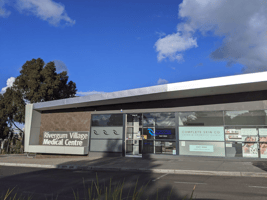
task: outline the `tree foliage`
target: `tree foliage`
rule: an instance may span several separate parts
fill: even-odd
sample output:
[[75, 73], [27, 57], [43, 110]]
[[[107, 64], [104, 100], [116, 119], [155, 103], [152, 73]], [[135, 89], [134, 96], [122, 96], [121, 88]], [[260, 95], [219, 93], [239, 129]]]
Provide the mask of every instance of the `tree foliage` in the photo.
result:
[[10, 128], [7, 123], [8, 119], [6, 111], [4, 102], [4, 98], [2, 94], [0, 94], [0, 138], [3, 138], [7, 136], [10, 129]]
[[54, 62], [49, 62], [44, 67], [44, 62], [41, 58], [36, 59], [32, 59], [31, 61], [27, 61], [22, 67], [20, 74], [16, 79], [13, 86], [15, 90], [19, 90], [25, 100], [30, 103], [34, 103], [54, 100], [72, 97], [75, 97], [76, 91], [76, 84], [70, 80], [68, 83], [68, 78], [66, 70], [60, 73], [56, 73], [56, 68]]
[[16, 79], [12, 87], [7, 88], [6, 92], [2, 95], [0, 93], [0, 137], [4, 136], [10, 131], [10, 127], [16, 126], [14, 122], [25, 123], [25, 105], [28, 103], [34, 103], [54, 100], [67, 98], [71, 97], [75, 97], [76, 91], [76, 84], [70, 80], [68, 83], [68, 78], [66, 70], [60, 73], [56, 73], [56, 68], [54, 62], [50, 62], [45, 65], [44, 61], [39, 58], [37, 59], [32, 59], [31, 61], [27, 61], [22, 67], [20, 74]]

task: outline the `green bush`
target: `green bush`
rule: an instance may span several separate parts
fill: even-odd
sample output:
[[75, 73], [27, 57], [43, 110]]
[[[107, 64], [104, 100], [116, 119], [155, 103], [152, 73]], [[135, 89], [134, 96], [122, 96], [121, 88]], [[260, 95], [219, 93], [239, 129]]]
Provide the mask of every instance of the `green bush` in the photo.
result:
[[[137, 180], [133, 191], [129, 190], [128, 194], [126, 198], [124, 197], [123, 199], [123, 193], [125, 193], [124, 188], [124, 182], [120, 183], [112, 184], [112, 179], [110, 179], [109, 185], [105, 186], [100, 186], [99, 183], [97, 173], [96, 175], [96, 181], [92, 181], [90, 186], [88, 186], [87, 189], [83, 179], [84, 193], [84, 198], [82, 199], [89, 200], [139, 200], [144, 199], [146, 189], [148, 182], [146, 185], [142, 185], [138, 190], [137, 188], [138, 180]], [[11, 190], [8, 189], [7, 194], [0, 196], [0, 200], [25, 200], [23, 199], [31, 200], [33, 196], [28, 196], [26, 199], [26, 197], [21, 195], [19, 197], [16, 192], [13, 196], [11, 194], [15, 188], [15, 187]], [[190, 198], [187, 198], [187, 194], [183, 199], [184, 200], [188, 200], [188, 199], [192, 200], [194, 191], [195, 191], [196, 185], [195, 185], [192, 191]], [[79, 200], [79, 195], [78, 191], [76, 192], [72, 189], [74, 195], [73, 200]], [[166, 198], [168, 200], [171, 198], [172, 190], [171, 190]], [[159, 198], [158, 189], [157, 191], [157, 195], [156, 200], [160, 200]], [[148, 200], [149, 198], [150, 197], [145, 197]], [[53, 200], [54, 198], [50, 199]]]

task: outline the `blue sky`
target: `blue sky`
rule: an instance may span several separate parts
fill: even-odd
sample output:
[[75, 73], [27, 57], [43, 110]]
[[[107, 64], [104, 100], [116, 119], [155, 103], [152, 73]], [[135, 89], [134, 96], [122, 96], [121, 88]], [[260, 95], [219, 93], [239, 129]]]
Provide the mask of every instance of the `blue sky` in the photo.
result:
[[267, 49], [267, 8], [266, 1], [260, 0], [237, 0], [233, 1], [193, 0], [189, 1], [159, 0], [143, 0], [111, 1], [103, 0], [99, 1], [71, 0], [0, 0], [0, 89], [3, 93], [6, 87], [12, 85], [12, 77], [18, 76], [21, 66], [28, 60], [41, 58], [46, 62], [55, 61], [59, 71], [64, 69], [68, 71], [70, 80], [76, 83], [79, 95], [85, 95], [100, 92], [109, 92], [151, 86], [159, 84], [170, 83], [255, 72], [260, 71], [266, 71]]

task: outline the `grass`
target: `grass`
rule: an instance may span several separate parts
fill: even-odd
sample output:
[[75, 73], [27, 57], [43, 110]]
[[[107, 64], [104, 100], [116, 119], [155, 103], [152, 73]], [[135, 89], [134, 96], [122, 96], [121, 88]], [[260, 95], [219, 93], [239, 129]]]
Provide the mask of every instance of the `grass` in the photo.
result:
[[[138, 183], [138, 178], [137, 180], [134, 187], [133, 191], [131, 193], [131, 188], [127, 189], [126, 190], [124, 180], [122, 183], [118, 182], [116, 183], [112, 182], [112, 179], [110, 179], [109, 183], [106, 187], [105, 183], [101, 186], [99, 182], [97, 174], [96, 175], [96, 181], [92, 181], [90, 185], [86, 186], [86, 185], [83, 178], [83, 185], [84, 191], [83, 198], [81, 198], [81, 199], [86, 200], [139, 200], [144, 199], [149, 200], [149, 198], [146, 194], [146, 187], [148, 186], [149, 182], [145, 185], [143, 185], [139, 188], [137, 187]], [[0, 200], [34, 200], [32, 196], [31, 196], [26, 197], [21, 195], [19, 196], [16, 194], [18, 193], [10, 194], [14, 191], [15, 187], [12, 190], [8, 189], [5, 195], [0, 196]], [[73, 200], [80, 200], [80, 199], [80, 195], [78, 191], [75, 192], [72, 188], [73, 196]], [[184, 200], [188, 200], [188, 199], [192, 200], [194, 191], [195, 191], [196, 185], [195, 185], [189, 198], [187, 194], [183, 199]], [[172, 189], [168, 194], [166, 198], [166, 200], [170, 200], [172, 193]], [[162, 200], [162, 198], [159, 198], [160, 194], [159, 195], [158, 189], [156, 195], [156, 200]], [[57, 200], [58, 196], [57, 195], [56, 200]], [[53, 197], [52, 199], [49, 200], [53, 200]], [[127, 193], [127, 195], [124, 194]], [[128, 194], [127, 191], [128, 190]]]

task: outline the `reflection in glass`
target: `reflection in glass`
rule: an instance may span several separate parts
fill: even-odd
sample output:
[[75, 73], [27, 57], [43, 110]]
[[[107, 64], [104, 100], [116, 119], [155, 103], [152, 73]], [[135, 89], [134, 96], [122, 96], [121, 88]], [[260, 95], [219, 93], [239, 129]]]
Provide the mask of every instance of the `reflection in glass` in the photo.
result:
[[223, 120], [223, 112], [221, 111], [201, 111], [197, 112], [180, 112], [179, 115], [179, 125], [184, 126], [211, 126], [224, 125]]
[[266, 114], [264, 110], [254, 111], [242, 110], [244, 111], [225, 111], [225, 117], [224, 115], [226, 125], [264, 125], [266, 124], [265, 117], [266, 119]]
[[147, 113], [143, 114], [143, 125], [147, 127], [162, 126], [175, 126], [175, 114], [173, 113]]
[[122, 126], [123, 124], [123, 115], [121, 114], [104, 114], [102, 115], [92, 115], [92, 126]]

